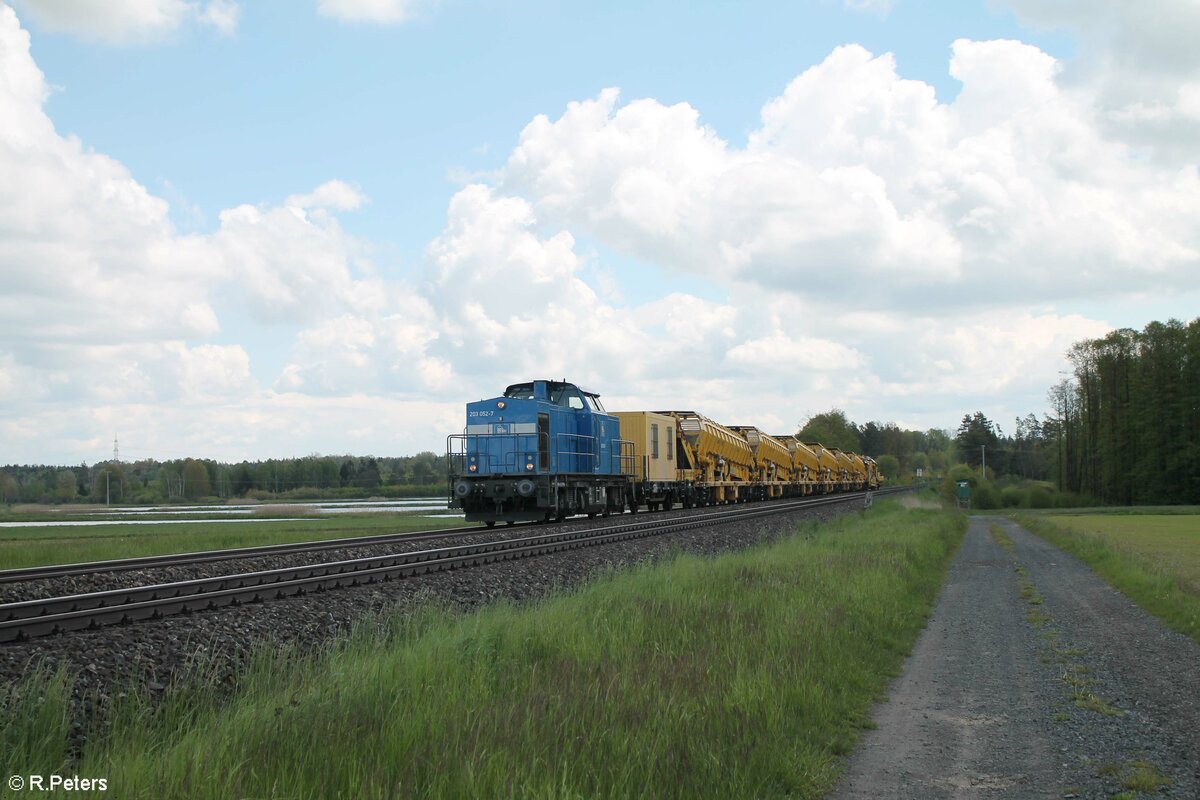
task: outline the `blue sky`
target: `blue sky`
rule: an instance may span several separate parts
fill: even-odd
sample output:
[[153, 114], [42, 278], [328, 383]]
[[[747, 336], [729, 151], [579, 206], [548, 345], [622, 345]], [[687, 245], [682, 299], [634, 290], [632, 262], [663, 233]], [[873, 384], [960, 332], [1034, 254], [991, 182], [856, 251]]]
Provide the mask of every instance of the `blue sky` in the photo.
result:
[[0, 461], [98, 461], [117, 434], [134, 453], [242, 459], [324, 452], [397, 454], [435, 448], [460, 425], [462, 404], [545, 368], [588, 384], [616, 407], [689, 405], [728, 423], [790, 428], [807, 415], [839, 405], [854, 419], [946, 428], [979, 408], [1011, 428], [1011, 416], [1041, 411], [1071, 341], [1154, 319], [1195, 316], [1200, 72], [1190, 42], [1200, 23], [1195, 3], [1167, 2], [1152, 20], [1117, 2], [912, 2], [504, 4], [405, 1], [25, 0], [0, 8], [9, 18], [0, 38], [1, 168], [11, 178], [0, 199], [15, 221], [0, 226], [0, 302], [9, 313], [0, 335]]

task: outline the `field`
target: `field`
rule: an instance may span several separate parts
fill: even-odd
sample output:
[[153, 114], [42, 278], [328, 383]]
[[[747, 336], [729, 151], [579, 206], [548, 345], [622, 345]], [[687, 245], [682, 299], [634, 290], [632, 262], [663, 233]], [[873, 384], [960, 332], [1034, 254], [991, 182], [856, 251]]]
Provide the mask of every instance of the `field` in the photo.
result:
[[118, 705], [110, 726], [96, 731], [77, 760], [68, 754], [66, 679], [41, 677], [0, 696], [9, 711], [0, 738], [27, 772], [107, 776], [109, 789], [124, 797], [743, 797], [770, 796], [820, 797], [831, 786], [874, 701], [880, 697], [923, 626], [965, 527], [964, 516], [940, 510], [905, 509], [893, 500], [831, 523], [809, 525], [779, 543], [715, 559], [688, 556], [603, 577], [581, 590], [530, 606], [499, 605], [466, 616], [428, 607], [360, 630], [348, 640], [316, 655], [263, 654], [230, 698], [218, 690], [178, 691], [153, 708], [131, 695]]
[[1176, 629], [1200, 641], [1200, 514], [1194, 509], [1174, 509], [1167, 513], [1154, 513], [1145, 508], [1132, 513], [1119, 512], [1070, 514], [1021, 514], [1016, 517], [1021, 524], [1085, 561], [1114, 586]]
[[256, 521], [252, 518], [236, 521], [197, 520], [175, 524], [121, 524], [79, 527], [63, 526], [0, 528], [0, 569], [90, 561], [316, 540], [321, 540], [463, 526], [463, 519], [455, 517], [433, 517], [387, 513], [350, 514], [299, 516], [281, 521]]

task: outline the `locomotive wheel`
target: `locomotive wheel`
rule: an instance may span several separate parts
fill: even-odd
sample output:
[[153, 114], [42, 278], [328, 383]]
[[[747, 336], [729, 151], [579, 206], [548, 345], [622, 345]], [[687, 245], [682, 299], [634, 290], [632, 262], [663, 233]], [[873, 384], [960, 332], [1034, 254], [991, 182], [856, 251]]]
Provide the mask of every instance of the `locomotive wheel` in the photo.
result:
[[495, 525], [495, 521], [490, 520], [485, 522], [486, 527], [489, 528], [493, 528]]

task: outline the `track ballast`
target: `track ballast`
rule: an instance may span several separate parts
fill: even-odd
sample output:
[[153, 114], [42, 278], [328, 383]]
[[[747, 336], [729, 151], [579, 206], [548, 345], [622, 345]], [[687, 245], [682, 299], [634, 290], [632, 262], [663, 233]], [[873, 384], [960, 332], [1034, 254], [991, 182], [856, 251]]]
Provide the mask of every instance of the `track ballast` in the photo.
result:
[[[9, 642], [73, 631], [301, 595], [340, 587], [365, 585], [382, 581], [523, 558], [800, 510], [903, 490], [906, 486], [882, 490], [758, 503], [679, 517], [647, 520], [496, 541], [324, 563], [37, 600], [0, 605], [0, 642]], [[461, 532], [461, 528], [421, 535], [431, 538]], [[201, 554], [185, 554], [203, 557], [191, 562], [217, 560]], [[325, 546], [345, 539], [311, 544]], [[419, 534], [405, 534], [409, 541]]]

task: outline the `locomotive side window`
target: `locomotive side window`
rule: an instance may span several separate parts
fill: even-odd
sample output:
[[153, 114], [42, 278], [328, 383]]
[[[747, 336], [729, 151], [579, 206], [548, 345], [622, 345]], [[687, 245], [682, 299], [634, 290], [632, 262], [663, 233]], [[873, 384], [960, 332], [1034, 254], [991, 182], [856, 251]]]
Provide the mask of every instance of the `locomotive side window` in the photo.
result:
[[567, 404], [569, 408], [576, 410], [582, 410], [584, 407], [584, 401], [577, 395], [573, 394], [568, 397]]
[[653, 422], [650, 427], [651, 437], [651, 459], [659, 459], [659, 425]]

